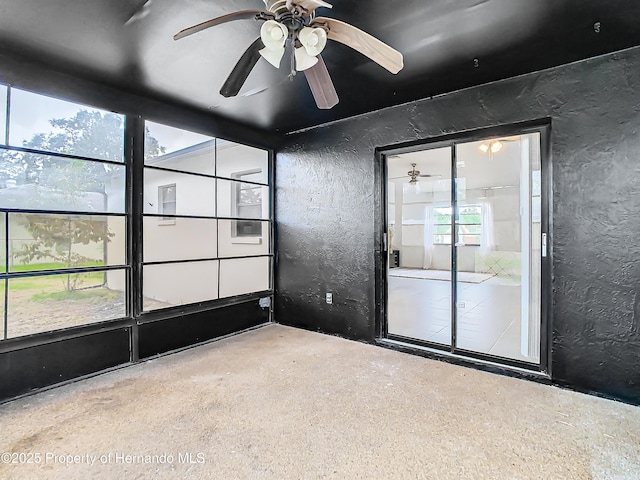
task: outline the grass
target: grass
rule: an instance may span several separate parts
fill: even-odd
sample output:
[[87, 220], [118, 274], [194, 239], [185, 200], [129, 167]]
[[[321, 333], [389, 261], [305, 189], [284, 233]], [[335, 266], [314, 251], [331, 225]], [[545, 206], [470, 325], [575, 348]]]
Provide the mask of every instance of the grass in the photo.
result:
[[[61, 262], [49, 263], [38, 263], [22, 265], [23, 264], [10, 266], [10, 272], [14, 272], [18, 273], [34, 271], [52, 270], [56, 270], [64, 268], [70, 268], [69, 265]], [[103, 266], [105, 262], [98, 261], [93, 262], [87, 262], [75, 267], [96, 267]]]
[[[67, 279], [67, 275], [75, 276], [77, 274], [57, 274], [57, 275], [12, 279], [9, 285], [11, 291], [19, 291], [36, 290], [41, 291], [54, 289], [59, 290], [64, 290], [64, 285]], [[77, 284], [78, 288], [82, 288], [101, 285], [104, 280], [104, 272], [90, 272], [79, 274], [80, 278]]]
[[[10, 292], [23, 292], [31, 295], [29, 301], [42, 303], [50, 301], [60, 302], [69, 301], [80, 301], [88, 304], [111, 303], [117, 300], [119, 293], [102, 287], [105, 281], [105, 272], [98, 271], [75, 274], [64, 273], [24, 278], [11, 279], [9, 283]], [[58, 270], [69, 266], [60, 262], [46, 262], [37, 264], [19, 265], [11, 267], [11, 273], [34, 272], [48, 270]], [[76, 290], [66, 291], [66, 284], [70, 277], [71, 284], [76, 280]], [[102, 262], [95, 261], [80, 265], [84, 267], [90, 267], [103, 266]]]
[[[126, 296], [123, 291], [110, 289], [105, 285], [106, 271], [96, 271], [77, 274], [59, 273], [52, 275], [39, 275], [33, 277], [13, 278], [8, 280], [9, 294], [9, 335], [15, 337], [95, 322], [123, 317], [126, 313], [124, 308]], [[72, 283], [77, 277], [76, 290], [69, 291], [65, 289], [68, 278]], [[45, 263], [38, 265], [43, 269], [59, 268], [61, 264]]]

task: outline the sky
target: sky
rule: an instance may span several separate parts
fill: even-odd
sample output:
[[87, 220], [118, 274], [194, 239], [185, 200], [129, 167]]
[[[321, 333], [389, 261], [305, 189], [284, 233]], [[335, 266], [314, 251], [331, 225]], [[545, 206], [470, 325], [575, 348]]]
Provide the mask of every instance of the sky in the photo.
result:
[[146, 121], [146, 126], [149, 130], [151, 136], [157, 139], [162, 146], [166, 147], [166, 153], [170, 153], [198, 144], [214, 139], [211, 137], [203, 135], [160, 124], [152, 122]]
[[80, 109], [91, 110], [99, 110], [69, 102], [35, 94], [14, 88], [11, 91], [9, 144], [13, 146], [22, 146], [24, 140], [29, 140], [37, 133], [52, 132], [53, 128], [48, 121], [54, 118], [66, 118], [73, 117]]
[[[22, 147], [23, 141], [31, 139], [34, 134], [54, 131], [49, 121], [54, 118], [69, 118], [74, 116], [79, 110], [98, 111], [104, 114], [109, 112], [95, 108], [21, 90], [13, 87], [11, 93], [9, 145]], [[166, 147], [166, 154], [210, 140], [214, 138], [203, 135], [147, 121], [146, 123], [151, 135], [157, 139], [162, 146]], [[6, 127], [6, 110], [7, 90], [6, 86], [0, 86], [0, 143], [5, 143], [4, 134]]]

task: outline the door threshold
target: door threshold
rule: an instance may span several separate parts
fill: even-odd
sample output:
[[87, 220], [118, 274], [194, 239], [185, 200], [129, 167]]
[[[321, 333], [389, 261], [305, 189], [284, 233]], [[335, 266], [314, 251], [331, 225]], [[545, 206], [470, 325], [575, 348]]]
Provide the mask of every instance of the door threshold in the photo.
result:
[[377, 345], [406, 353], [423, 356], [430, 359], [442, 361], [449, 363], [460, 365], [500, 374], [535, 380], [544, 383], [550, 383], [551, 379], [550, 375], [546, 372], [528, 369], [477, 358], [461, 355], [437, 349], [402, 341], [383, 338], [379, 338], [375, 340]]

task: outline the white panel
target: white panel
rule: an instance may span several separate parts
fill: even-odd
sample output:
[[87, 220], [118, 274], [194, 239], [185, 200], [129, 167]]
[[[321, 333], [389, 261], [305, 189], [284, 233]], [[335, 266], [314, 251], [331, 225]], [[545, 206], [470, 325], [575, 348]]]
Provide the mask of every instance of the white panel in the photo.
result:
[[107, 264], [112, 265], [123, 264], [127, 263], [126, 257], [127, 247], [127, 232], [126, 219], [118, 217], [107, 217], [108, 221], [108, 227], [110, 234], [112, 234], [107, 244], [106, 249]]
[[424, 225], [409, 225], [402, 227], [402, 236], [403, 246], [418, 246], [423, 247], [424, 243]]
[[451, 245], [434, 245], [432, 255], [432, 260], [430, 268], [436, 270], [442, 270], [451, 271]]
[[402, 206], [402, 216], [403, 224], [411, 223], [412, 224], [418, 223], [420, 224], [424, 224], [425, 216], [425, 212], [426, 204], [422, 203], [415, 203], [411, 204], [406, 204]]
[[145, 217], [143, 227], [143, 238], [144, 254], [143, 261], [152, 262], [206, 258], [217, 258], [216, 220], [192, 218], [177, 218], [167, 221], [160, 217]]
[[145, 311], [158, 309], [176, 305], [181, 305], [217, 299], [218, 281], [218, 261], [205, 261], [203, 262], [195, 262], [155, 265], [148, 265], [143, 267], [143, 292], [144, 298], [143, 303]]
[[262, 255], [270, 253], [269, 242], [269, 221], [255, 222], [253, 224], [259, 224], [261, 228], [261, 236], [243, 237], [233, 236], [233, 232], [236, 222], [243, 222], [240, 220], [219, 220], [219, 257], [247, 256], [252, 255]]
[[220, 261], [220, 298], [262, 291], [270, 289], [270, 257], [259, 257], [257, 258], [233, 259]]
[[400, 255], [401, 267], [408, 268], [422, 268], [424, 257], [424, 248], [415, 246], [403, 246], [400, 250]]
[[6, 128], [6, 110], [7, 92], [8, 90], [6, 86], [0, 84], [0, 144], [5, 144], [6, 142], [5, 136]]
[[520, 206], [521, 250], [521, 303], [520, 307], [521, 313], [520, 317], [521, 325], [521, 352], [523, 356], [529, 357], [529, 325], [530, 321], [529, 314], [530, 292], [529, 284], [530, 278], [530, 240], [531, 228], [530, 215], [531, 217], [530, 205], [531, 191], [530, 193], [531, 181], [530, 177], [529, 138], [523, 137], [521, 141], [521, 163], [520, 186]]

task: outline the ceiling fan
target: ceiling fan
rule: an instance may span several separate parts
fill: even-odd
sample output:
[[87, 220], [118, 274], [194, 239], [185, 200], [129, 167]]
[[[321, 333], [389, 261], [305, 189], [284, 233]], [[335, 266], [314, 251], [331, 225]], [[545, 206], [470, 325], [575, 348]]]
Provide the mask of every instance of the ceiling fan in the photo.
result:
[[332, 5], [322, 0], [264, 0], [266, 10], [242, 10], [227, 14], [184, 29], [173, 36], [174, 40], [178, 40], [211, 27], [236, 20], [251, 19], [264, 22], [260, 30], [260, 37], [253, 42], [240, 58], [221, 88], [220, 93], [225, 97], [232, 97], [237, 95], [259, 59], [263, 57], [276, 68], [280, 66], [287, 44], [291, 45], [291, 68], [289, 78], [293, 78], [297, 71], [303, 71], [305, 75], [318, 108], [329, 109], [336, 105], [339, 100], [334, 86], [321, 54], [329, 39], [346, 45], [366, 56], [392, 73], [397, 74], [403, 67], [403, 57], [401, 53], [367, 33], [349, 24], [330, 18], [316, 16], [316, 9], [322, 7], [332, 9]]
[[503, 148], [505, 142], [511, 142], [518, 141], [522, 138], [519, 136], [511, 136], [507, 137], [503, 137], [490, 139], [481, 142], [478, 148], [483, 153], [487, 153], [492, 154], [500, 152]]
[[398, 177], [393, 177], [389, 180], [398, 179], [404, 179], [408, 176], [410, 177], [410, 181], [408, 183], [411, 185], [416, 185], [418, 181], [417, 178], [440, 178], [442, 175], [425, 174], [421, 174], [420, 170], [416, 170], [417, 163], [411, 163], [412, 169], [406, 173], [408, 174]]

